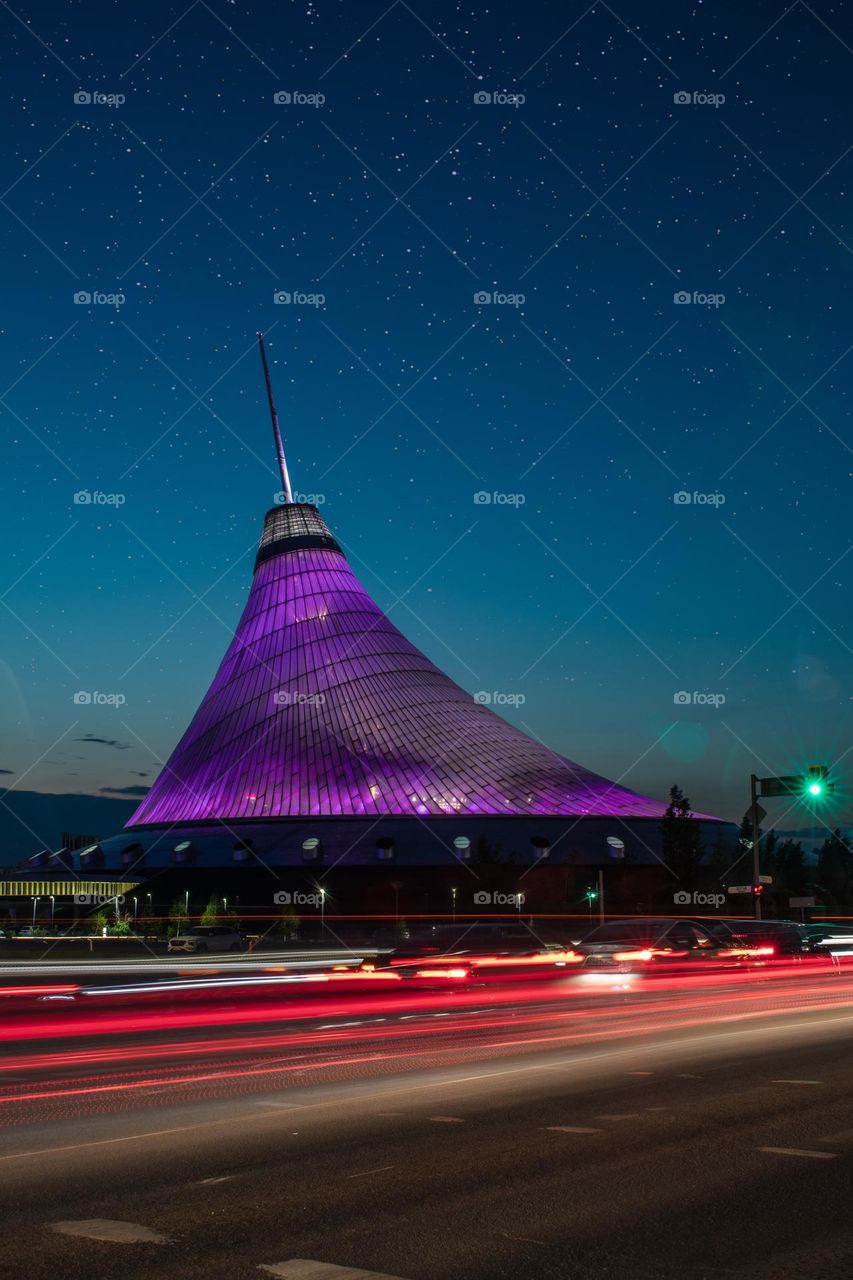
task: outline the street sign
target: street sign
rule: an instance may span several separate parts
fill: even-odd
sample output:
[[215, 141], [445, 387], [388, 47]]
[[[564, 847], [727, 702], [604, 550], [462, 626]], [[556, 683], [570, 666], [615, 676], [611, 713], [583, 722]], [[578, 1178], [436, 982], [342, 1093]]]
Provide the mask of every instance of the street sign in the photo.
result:
[[749, 824], [751, 827], [760, 826], [763, 821], [767, 816], [767, 813], [761, 805], [756, 802], [755, 806], [751, 805], [744, 816], [744, 822]]
[[803, 896], [799, 897], [793, 897], [789, 898], [789, 906], [792, 908], [797, 908], [814, 907], [816, 904], [816, 900], [814, 896]]
[[789, 775], [785, 776], [759, 779], [760, 794], [764, 797], [770, 797], [801, 794], [804, 786], [804, 778], [800, 775]]
[[773, 877], [769, 875], [759, 875], [758, 878], [759, 883], [766, 884], [773, 884]]
[[733, 894], [752, 894], [752, 885], [740, 885], [738, 886], [728, 886], [728, 893]]

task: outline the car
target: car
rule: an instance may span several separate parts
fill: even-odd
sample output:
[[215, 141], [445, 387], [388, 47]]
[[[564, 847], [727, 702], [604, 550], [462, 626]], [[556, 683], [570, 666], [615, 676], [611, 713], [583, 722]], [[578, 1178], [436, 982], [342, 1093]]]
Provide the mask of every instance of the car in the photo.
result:
[[218, 925], [200, 925], [192, 928], [186, 932], [170, 939], [168, 946], [169, 953], [183, 953], [196, 954], [210, 952], [221, 952], [242, 950], [244, 938], [230, 926]]
[[584, 957], [583, 965], [575, 972], [584, 975], [594, 974], [645, 973], [669, 974], [738, 967], [750, 959], [768, 959], [773, 953], [772, 944], [757, 939], [754, 943], [744, 941], [727, 931], [714, 931], [706, 923], [690, 919], [663, 917], [611, 921], [592, 930], [576, 948]]
[[717, 918], [703, 922], [705, 927], [720, 940], [729, 943], [733, 938], [737, 945], [750, 946], [772, 945], [774, 955], [779, 957], [804, 956], [825, 954], [825, 949], [819, 946], [819, 939], [825, 936], [827, 931], [813, 931], [811, 926], [806, 926], [794, 921], [783, 919], [760, 920], [735, 918]]

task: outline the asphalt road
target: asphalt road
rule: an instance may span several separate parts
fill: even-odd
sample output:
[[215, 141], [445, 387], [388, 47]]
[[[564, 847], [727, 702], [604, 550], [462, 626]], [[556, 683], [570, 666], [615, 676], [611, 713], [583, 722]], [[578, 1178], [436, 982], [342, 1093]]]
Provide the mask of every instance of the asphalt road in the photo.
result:
[[[472, 1031], [472, 1009], [420, 1027], [391, 1051], [386, 1027], [337, 1028], [341, 1044], [314, 1045], [294, 1072], [295, 1050], [264, 1051], [262, 1076], [178, 1084], [162, 1078], [131, 1094], [114, 1089], [105, 1108], [91, 1106], [102, 1062], [65, 1072], [84, 1093], [54, 1112], [45, 1101], [22, 1117], [14, 1105], [3, 1107], [0, 1182], [5, 1224], [0, 1276], [137, 1280], [326, 1275], [304, 1268], [265, 1271], [295, 1258], [416, 1280], [544, 1279], [635, 1280], [819, 1280], [847, 1276], [853, 1263], [853, 1095], [853, 1000], [845, 987], [817, 984], [787, 1002], [777, 985], [744, 994], [742, 1001], [720, 1000], [720, 992], [652, 994], [641, 1003], [599, 996], [561, 1025], [556, 994], [485, 1010], [489, 1025]], [[222, 1047], [202, 1053], [199, 1076], [224, 1062]], [[231, 1060], [251, 1070], [255, 1051], [241, 1050]]]

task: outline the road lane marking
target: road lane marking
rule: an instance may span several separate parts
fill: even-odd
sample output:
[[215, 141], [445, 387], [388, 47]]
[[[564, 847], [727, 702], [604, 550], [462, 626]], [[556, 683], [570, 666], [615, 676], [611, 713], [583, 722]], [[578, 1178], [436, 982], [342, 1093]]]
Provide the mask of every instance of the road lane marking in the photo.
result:
[[596, 1119], [604, 1121], [613, 1121], [613, 1122], [636, 1118], [639, 1118], [639, 1113], [626, 1113], [622, 1114], [607, 1114], [596, 1116]]
[[699, 1075], [690, 1073], [678, 1073], [677, 1078], [698, 1079], [703, 1078]]
[[538, 1245], [547, 1246], [547, 1242], [525, 1237], [516, 1237], [502, 1230], [499, 1234], [509, 1240], [526, 1243], [533, 1243]]
[[547, 1131], [552, 1131], [581, 1134], [590, 1134], [603, 1132], [598, 1128], [579, 1126], [549, 1126]]
[[369, 1176], [393, 1169], [397, 1166], [384, 1166], [379, 1168], [366, 1171], [347, 1176], [349, 1180]]
[[774, 1083], [794, 1085], [819, 1085], [823, 1083], [822, 1081], [811, 1079], [775, 1079], [770, 1082]]
[[772, 1154], [815, 1159], [832, 1159], [837, 1158], [837, 1153], [825, 1152], [811, 1150], [770, 1147], [759, 1147], [758, 1150], [765, 1153]]
[[50, 1224], [52, 1230], [61, 1234], [87, 1238], [102, 1241], [128, 1244], [147, 1243], [163, 1244], [168, 1242], [168, 1237], [155, 1232], [143, 1225], [117, 1220], [91, 1219], [87, 1220], [58, 1222]]
[[356, 1268], [343, 1267], [318, 1261], [303, 1259], [292, 1259], [285, 1262], [267, 1265], [260, 1265], [258, 1269], [287, 1280], [401, 1280], [401, 1278]]
[[433, 1122], [446, 1123], [465, 1123], [464, 1119], [459, 1117], [441, 1115], [429, 1116], [428, 1119]]
[[190, 1184], [193, 1186], [199, 1187], [220, 1184], [232, 1179], [237, 1175], [223, 1175], [225, 1176], [211, 1177]]

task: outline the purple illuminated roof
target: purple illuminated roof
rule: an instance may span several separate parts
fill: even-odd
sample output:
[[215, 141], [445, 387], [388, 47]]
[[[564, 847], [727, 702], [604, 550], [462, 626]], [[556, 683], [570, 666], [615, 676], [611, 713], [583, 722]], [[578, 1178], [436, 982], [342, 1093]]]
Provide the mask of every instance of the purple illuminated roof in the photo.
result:
[[488, 814], [661, 816], [665, 806], [612, 783], [558, 755], [508, 723], [452, 681], [402, 635], [360, 585], [315, 507], [294, 502], [267, 512], [250, 595], [234, 637], [209, 690], [180, 743], [128, 825], [204, 820], [310, 816]]

